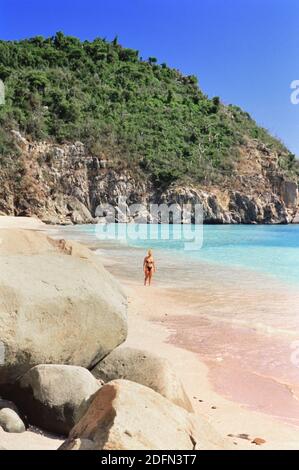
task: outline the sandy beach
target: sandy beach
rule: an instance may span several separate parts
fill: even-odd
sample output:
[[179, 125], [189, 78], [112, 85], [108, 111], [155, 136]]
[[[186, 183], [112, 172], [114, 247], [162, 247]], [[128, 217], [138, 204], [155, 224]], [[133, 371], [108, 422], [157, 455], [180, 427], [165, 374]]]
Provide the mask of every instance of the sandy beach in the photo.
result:
[[64, 439], [60, 437], [52, 435], [49, 433], [42, 432], [40, 429], [32, 428], [20, 434], [14, 433], [8, 433], [0, 429], [0, 440], [1, 444], [5, 449], [10, 450], [56, 450], [62, 443]]
[[[122, 281], [125, 286], [129, 302], [129, 334], [126, 344], [130, 346], [137, 347], [153, 351], [166, 358], [174, 365], [181, 379], [192, 402], [196, 413], [206, 418], [232, 448], [257, 450], [266, 449], [299, 449], [299, 428], [292, 425], [286, 424], [263, 413], [256, 412], [227, 399], [214, 391], [209, 376], [209, 368], [200, 359], [199, 355], [185, 349], [184, 345], [175, 343], [171, 338], [174, 332], [169, 325], [172, 319], [185, 314], [186, 321], [188, 321], [188, 314], [185, 310], [184, 303], [175, 298], [171, 302], [171, 296], [165, 290], [154, 285], [150, 288], [145, 288], [141, 285], [131, 281], [127, 282]], [[265, 443], [259, 446], [251, 442], [258, 437], [264, 439]]]

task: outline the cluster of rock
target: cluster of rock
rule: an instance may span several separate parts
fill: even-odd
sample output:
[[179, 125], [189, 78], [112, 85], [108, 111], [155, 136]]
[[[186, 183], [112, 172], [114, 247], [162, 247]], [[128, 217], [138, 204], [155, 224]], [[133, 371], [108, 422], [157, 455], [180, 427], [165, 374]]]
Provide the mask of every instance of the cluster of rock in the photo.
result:
[[[298, 190], [296, 182], [286, 179], [279, 167], [279, 156], [256, 140], [249, 140], [242, 145], [240, 151], [243, 155], [232, 175], [217, 186], [171, 185], [165, 189], [158, 189], [148, 180], [137, 172], [119, 167], [113, 162], [101, 157], [91, 156], [81, 142], [59, 145], [43, 142], [29, 142], [15, 130], [13, 134], [21, 153], [22, 171], [17, 179], [15, 173], [11, 180], [6, 173], [0, 176], [1, 185], [0, 194], [0, 213], [11, 215], [36, 216], [48, 223], [69, 224], [96, 223], [101, 217], [96, 208], [108, 205], [118, 207], [120, 195], [125, 202], [125, 213], [118, 209], [115, 214], [116, 220], [131, 222], [136, 219], [149, 222], [159, 222], [160, 215], [155, 219], [149, 209], [150, 204], [188, 204], [194, 207], [197, 203], [203, 206], [204, 223], [284, 223], [297, 222]], [[136, 208], [135, 204], [143, 205], [141, 209]], [[194, 219], [193, 212], [190, 219]]]
[[208, 424], [194, 415], [191, 404], [178, 377], [169, 363], [151, 353], [119, 346], [125, 341], [127, 334], [126, 298], [119, 284], [104, 268], [96, 256], [77, 243], [53, 240], [42, 233], [23, 230], [7, 229], [0, 231], [0, 255], [2, 268], [0, 275], [0, 343], [2, 347], [0, 361], [0, 426], [5, 432], [22, 433], [31, 425], [66, 437], [61, 449], [168, 449], [225, 448], [224, 443]]

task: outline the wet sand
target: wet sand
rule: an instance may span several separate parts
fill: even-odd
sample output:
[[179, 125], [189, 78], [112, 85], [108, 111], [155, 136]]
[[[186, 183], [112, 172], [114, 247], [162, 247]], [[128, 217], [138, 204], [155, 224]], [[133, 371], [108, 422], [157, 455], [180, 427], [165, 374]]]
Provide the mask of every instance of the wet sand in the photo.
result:
[[[209, 325], [206, 319], [197, 321], [194, 325], [194, 316], [186, 311], [186, 305], [180, 301], [180, 294], [154, 285], [150, 288], [145, 288], [134, 281], [122, 281], [127, 293], [129, 302], [129, 335], [126, 345], [153, 351], [169, 360], [175, 368], [180, 376], [197, 414], [206, 418], [227, 442], [231, 448], [242, 449], [299, 449], [299, 428], [293, 424], [298, 424], [298, 407], [297, 402], [287, 388], [266, 378], [258, 379], [242, 368], [239, 364], [223, 358], [224, 352], [222, 348], [224, 337], [228, 345], [233, 342], [233, 337], [239, 337], [239, 345], [243, 342], [239, 330], [228, 335], [228, 329], [215, 329], [215, 325]], [[251, 442], [258, 436], [267, 442], [259, 447]], [[206, 339], [202, 342], [198, 341], [198, 331]], [[208, 330], [214, 330], [214, 338], [209, 337]], [[205, 340], [210, 345], [202, 350]], [[207, 355], [213, 350], [214, 360]], [[267, 410], [265, 404], [271, 406]], [[296, 417], [292, 424], [292, 416]]]
[[[151, 320], [161, 324], [169, 330], [168, 342], [195, 353], [209, 366], [209, 375], [215, 389], [225, 396], [251, 408], [278, 417], [286, 422], [290, 422], [299, 426], [299, 317], [298, 313], [299, 297], [297, 290], [261, 275], [255, 275], [236, 270], [220, 282], [219, 273], [217, 278], [211, 274], [212, 268], [209, 273], [210, 277], [202, 271], [201, 278], [193, 281], [194, 287], [182, 287], [183, 281], [171, 273], [166, 277], [166, 273], [156, 279], [151, 289], [153, 294], [159, 298], [159, 304], [165, 304], [166, 313], [161, 320], [160, 309], [152, 314]], [[131, 264], [124, 266], [122, 260], [106, 260], [107, 268], [124, 283], [130, 283], [137, 286], [138, 276]], [[238, 277], [238, 285], [232, 281], [232, 277]], [[139, 295], [148, 295], [147, 291], [140, 290]], [[140, 285], [142, 282], [142, 273], [140, 273]]]

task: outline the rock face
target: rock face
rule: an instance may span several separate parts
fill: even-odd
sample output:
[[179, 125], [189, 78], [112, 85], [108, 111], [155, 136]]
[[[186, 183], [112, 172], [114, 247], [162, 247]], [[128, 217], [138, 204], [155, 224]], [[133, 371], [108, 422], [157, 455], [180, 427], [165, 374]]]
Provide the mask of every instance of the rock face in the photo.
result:
[[[125, 217], [130, 221], [141, 216], [150, 219], [146, 211], [150, 204], [174, 203], [181, 204], [202, 204], [204, 223], [287, 223], [293, 221], [298, 203], [298, 188], [295, 181], [290, 181], [283, 175], [279, 165], [279, 155], [254, 139], [249, 139], [240, 146], [240, 153], [242, 157], [233, 172], [217, 186], [203, 183], [197, 186], [172, 184], [166, 188], [157, 188], [138, 172], [117, 166], [110, 160], [90, 155], [81, 142], [60, 145], [43, 142], [30, 142], [17, 133], [14, 137], [20, 148], [24, 168], [21, 182], [17, 188], [14, 181], [10, 181], [0, 173], [0, 212], [10, 215], [36, 216], [48, 223], [95, 223], [102, 213], [97, 208], [107, 204], [117, 207], [121, 195], [124, 199]], [[115, 212], [116, 220], [124, 218], [121, 209]], [[132, 207], [133, 203], [145, 205], [145, 210]]]
[[2, 230], [0, 234], [1, 239], [0, 250], [1, 266], [6, 268], [0, 271], [0, 340], [4, 348], [4, 360], [0, 367], [0, 385], [12, 383], [32, 367], [39, 364], [70, 364], [90, 368], [125, 340], [127, 333], [126, 298], [117, 281], [106, 271], [97, 258], [87, 249], [75, 243], [55, 242], [43, 234], [16, 230]]
[[296, 183], [291, 181], [283, 181], [281, 185], [281, 192], [283, 200], [285, 203], [286, 207], [291, 208], [295, 208], [297, 207], [298, 195], [298, 187]]
[[189, 412], [193, 411], [191, 403], [187, 396], [179, 379], [168, 361], [152, 353], [137, 349], [126, 347], [121, 347], [116, 349], [92, 369], [92, 374], [97, 378], [101, 379], [105, 382], [109, 382], [116, 379], [124, 379], [135, 382], [148, 387], [161, 394], [175, 404], [184, 408]]
[[16, 412], [10, 408], [4, 408], [0, 410], [0, 427], [2, 427], [4, 431], [12, 433], [20, 433], [25, 432], [26, 428], [23, 422]]
[[62, 365], [40, 365], [34, 367], [27, 372], [18, 382], [12, 393], [14, 399], [30, 423], [50, 432], [67, 435], [72, 428], [85, 412], [93, 396], [100, 387], [99, 383], [87, 369], [78, 366]]
[[117, 380], [104, 385], [96, 394], [86, 413], [72, 430], [68, 438], [60, 448], [62, 450], [157, 450], [184, 450], [225, 448], [225, 444], [204, 420], [198, 422], [194, 415], [188, 413], [183, 409], [173, 404], [152, 389], [136, 383], [124, 380]]

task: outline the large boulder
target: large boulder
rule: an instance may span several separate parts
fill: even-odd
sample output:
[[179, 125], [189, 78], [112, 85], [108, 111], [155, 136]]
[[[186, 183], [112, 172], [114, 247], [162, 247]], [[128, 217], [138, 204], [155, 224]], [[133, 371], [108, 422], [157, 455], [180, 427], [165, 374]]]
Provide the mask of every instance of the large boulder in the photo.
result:
[[5, 356], [0, 367], [0, 389], [2, 384], [12, 383], [32, 367], [39, 364], [70, 364], [90, 368], [125, 340], [127, 333], [126, 298], [118, 283], [105, 269], [96, 256], [76, 242], [55, 242], [42, 233], [17, 230], [0, 230], [0, 260], [1, 264], [0, 279], [0, 344], [4, 349]]
[[117, 379], [126, 379], [143, 385], [151, 388], [165, 397], [177, 405], [181, 406], [188, 411], [193, 411], [191, 403], [184, 389], [180, 380], [169, 362], [165, 359], [158, 356], [153, 353], [138, 349], [127, 347], [119, 347], [113, 351], [104, 359], [93, 368], [91, 372], [96, 378], [101, 379], [105, 382]]
[[203, 419], [198, 418], [182, 409], [149, 388], [136, 383], [124, 380], [117, 380], [104, 385], [96, 394], [86, 413], [71, 431], [69, 437], [59, 449], [64, 450], [183, 450], [206, 449], [217, 449], [226, 447], [223, 441]]
[[38, 365], [29, 370], [18, 382], [13, 388], [10, 394], [26, 416], [29, 423], [54, 433], [63, 434], [67, 435], [76, 423], [85, 412], [94, 395], [100, 387], [100, 384], [88, 370], [82, 367], [66, 365]]
[[4, 431], [12, 433], [20, 433], [25, 432], [26, 429], [24, 424], [20, 417], [18, 415], [13, 409], [9, 408], [4, 408], [0, 410], [0, 427], [2, 427]]

